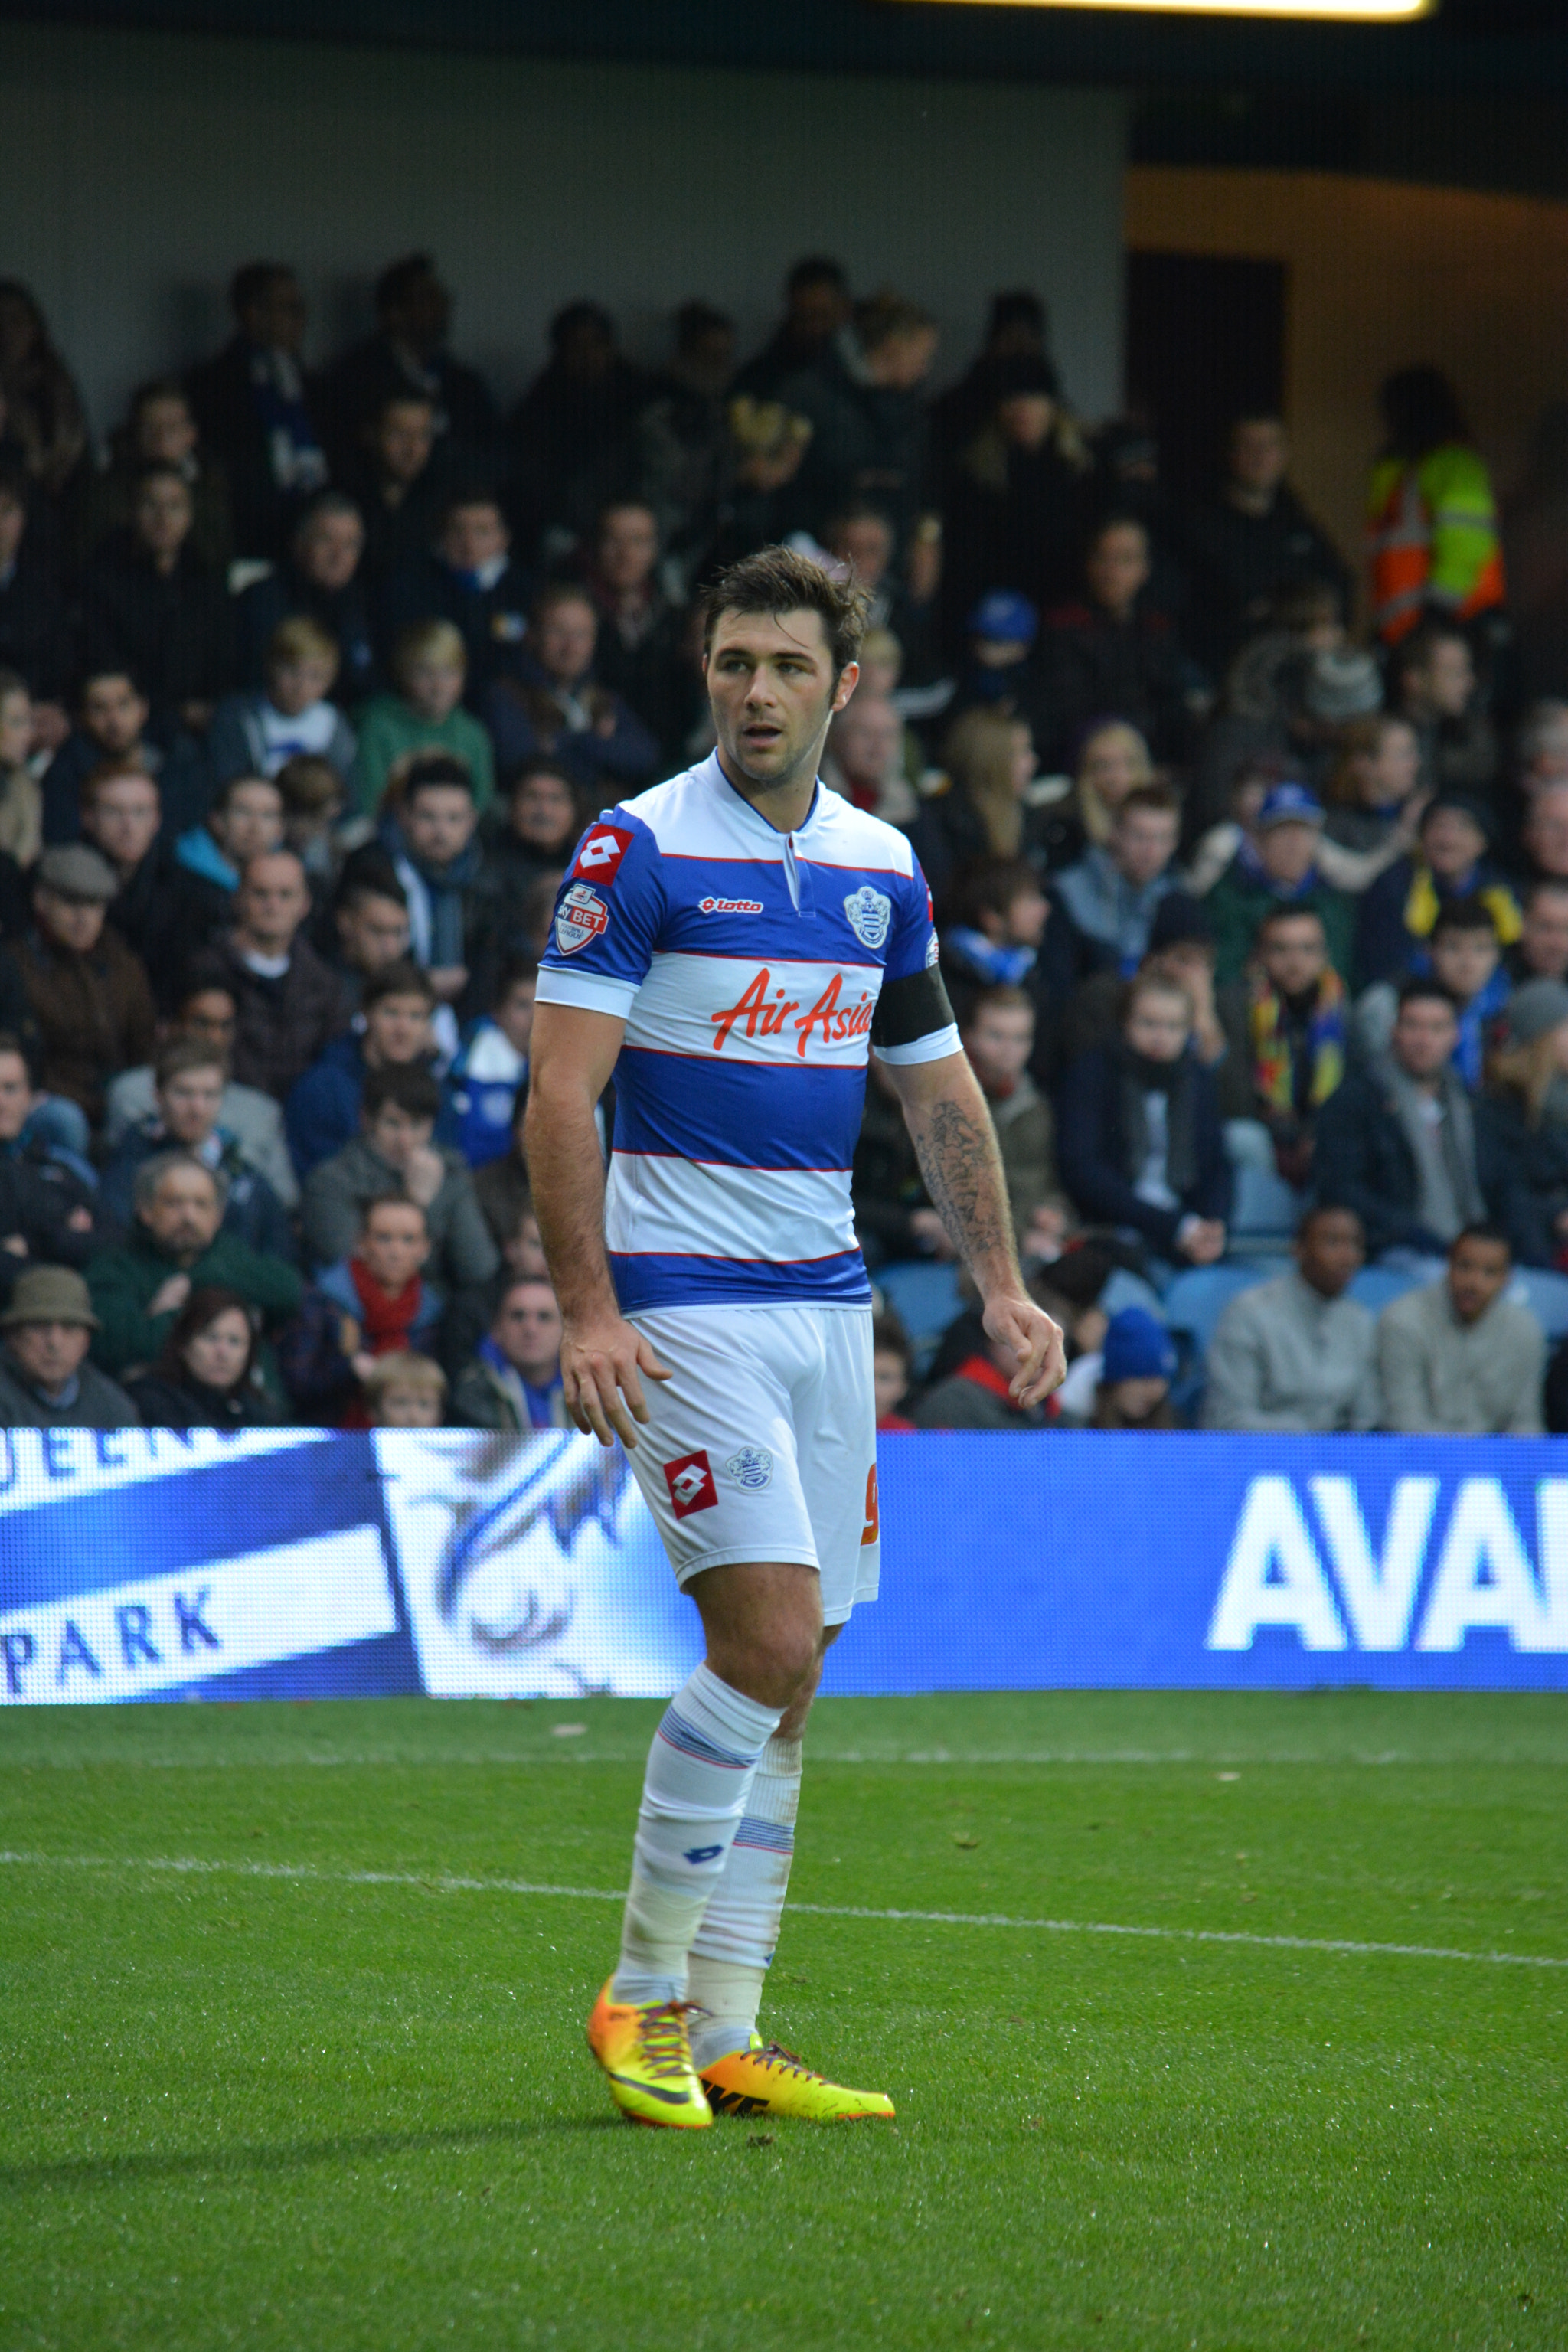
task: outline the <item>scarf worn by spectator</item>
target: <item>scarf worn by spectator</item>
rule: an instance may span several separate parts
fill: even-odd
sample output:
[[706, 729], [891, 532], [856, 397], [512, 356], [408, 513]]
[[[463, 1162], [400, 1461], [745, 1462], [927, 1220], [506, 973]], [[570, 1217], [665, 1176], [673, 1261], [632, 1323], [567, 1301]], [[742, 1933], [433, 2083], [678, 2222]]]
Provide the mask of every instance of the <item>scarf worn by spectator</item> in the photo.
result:
[[248, 372], [253, 404], [267, 442], [269, 467], [278, 488], [301, 499], [324, 486], [328, 477], [327, 464], [305, 402], [303, 381], [291, 357], [277, 350], [256, 350], [250, 356]]
[[1036, 965], [1037, 951], [1027, 946], [994, 943], [982, 931], [965, 925], [953, 925], [943, 933], [943, 943], [949, 950], [990, 985], [1018, 986]]
[[488, 1365], [510, 1399], [523, 1427], [546, 1430], [552, 1426], [552, 1402], [560, 1387], [559, 1373], [551, 1384], [542, 1387], [527, 1382], [490, 1336], [487, 1335], [479, 1342], [476, 1353]]
[[1141, 1055], [1124, 1045], [1120, 1048], [1121, 1126], [1126, 1148], [1126, 1171], [1136, 1184], [1147, 1166], [1152, 1139], [1146, 1097], [1153, 1092], [1166, 1097], [1164, 1182], [1178, 1202], [1184, 1199], [1198, 1174], [1195, 1091], [1186, 1055], [1175, 1062], [1161, 1062]]
[[399, 1293], [389, 1295], [371, 1278], [366, 1268], [356, 1257], [351, 1258], [349, 1270], [362, 1310], [362, 1326], [366, 1350], [374, 1358], [408, 1349], [411, 1332], [422, 1302], [423, 1286], [420, 1276], [414, 1276]]
[[[1500, 946], [1515, 944], [1522, 928], [1521, 913], [1511, 891], [1504, 884], [1486, 878], [1486, 867], [1478, 865], [1463, 887], [1445, 894], [1450, 899], [1475, 896], [1491, 915]], [[1429, 867], [1418, 861], [1415, 866], [1402, 916], [1404, 926], [1414, 939], [1429, 939], [1444, 903]]]
[[465, 963], [465, 893], [479, 878], [483, 851], [476, 835], [456, 859], [441, 866], [417, 860], [405, 845], [393, 861], [407, 898], [414, 955], [425, 967], [451, 968]]
[[[1255, 975], [1250, 1018], [1256, 1092], [1275, 1110], [1290, 1113], [1296, 1107], [1294, 1071], [1283, 998], [1262, 972]], [[1308, 1101], [1312, 1108], [1320, 1107], [1336, 1091], [1344, 1075], [1348, 1024], [1346, 992], [1339, 975], [1329, 966], [1321, 978], [1307, 1027], [1306, 1047], [1310, 1066]]]

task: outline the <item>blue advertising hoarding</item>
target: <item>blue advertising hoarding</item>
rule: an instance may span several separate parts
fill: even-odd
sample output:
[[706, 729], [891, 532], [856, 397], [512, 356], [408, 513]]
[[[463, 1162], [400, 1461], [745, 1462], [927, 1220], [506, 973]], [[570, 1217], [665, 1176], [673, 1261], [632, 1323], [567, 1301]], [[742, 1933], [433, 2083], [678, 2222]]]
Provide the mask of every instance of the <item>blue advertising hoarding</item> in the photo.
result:
[[[861, 1611], [830, 1656], [825, 1688], [858, 1695], [1007, 1686], [1568, 1688], [1568, 1454], [1552, 1441], [1069, 1433], [951, 1433], [893, 1436], [881, 1442], [882, 1600]], [[458, 1431], [345, 1434], [292, 1432], [0, 1432], [0, 1704], [426, 1692], [442, 1696], [663, 1696], [679, 1685], [700, 1653], [695, 1611], [679, 1594], [623, 1457], [570, 1433], [505, 1439]]]

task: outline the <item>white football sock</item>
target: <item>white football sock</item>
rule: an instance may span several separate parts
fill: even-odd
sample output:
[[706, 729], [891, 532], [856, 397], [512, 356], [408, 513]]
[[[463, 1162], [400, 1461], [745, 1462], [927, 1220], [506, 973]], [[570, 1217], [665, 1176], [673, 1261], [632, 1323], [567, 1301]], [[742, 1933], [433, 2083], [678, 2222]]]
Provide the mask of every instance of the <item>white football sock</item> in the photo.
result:
[[651, 1745], [635, 1844], [633, 1870], [612, 1994], [616, 2000], [642, 2004], [685, 1997], [690, 1949], [743, 1816], [758, 1759], [784, 1712], [764, 1706], [726, 1685], [702, 1664], [670, 1704]]
[[691, 2042], [694, 2063], [700, 2068], [751, 2044], [767, 1969], [776, 1947], [790, 1872], [801, 1785], [803, 1742], [774, 1736], [767, 1744], [752, 1779], [744, 1814], [692, 1947], [687, 1995], [710, 2013], [693, 2024]]

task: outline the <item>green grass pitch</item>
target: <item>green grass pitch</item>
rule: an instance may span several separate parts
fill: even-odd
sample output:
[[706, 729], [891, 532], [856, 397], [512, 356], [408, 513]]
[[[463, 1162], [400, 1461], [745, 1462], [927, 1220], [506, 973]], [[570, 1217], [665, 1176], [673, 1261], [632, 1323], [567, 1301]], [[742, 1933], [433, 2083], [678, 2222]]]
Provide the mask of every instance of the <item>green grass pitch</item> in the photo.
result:
[[0, 2351], [405, 2352], [405, 2347], [1075, 2347], [1142, 2352], [1562, 2347], [1568, 2338], [1568, 1700], [1341, 1695], [1037, 1695], [823, 1703], [812, 1727], [795, 1884], [763, 2021], [805, 2055], [898, 2098], [898, 2125], [829, 2131], [731, 2121], [694, 2138], [628, 2130], [615, 2121], [581, 2040], [585, 2011], [614, 1955], [620, 1886], [653, 1706], [423, 1703], [12, 1712], [0, 1719]]

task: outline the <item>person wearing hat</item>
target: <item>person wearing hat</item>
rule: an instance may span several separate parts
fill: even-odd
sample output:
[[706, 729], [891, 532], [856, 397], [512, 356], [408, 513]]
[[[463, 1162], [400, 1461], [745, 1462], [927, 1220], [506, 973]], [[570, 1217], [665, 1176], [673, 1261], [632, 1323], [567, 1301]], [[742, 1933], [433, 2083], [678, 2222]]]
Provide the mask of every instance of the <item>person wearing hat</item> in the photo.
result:
[[1324, 1203], [1308, 1210], [1296, 1232], [1294, 1270], [1235, 1297], [1221, 1317], [1208, 1347], [1202, 1422], [1205, 1429], [1283, 1433], [1368, 1430], [1378, 1427], [1381, 1402], [1376, 1377], [1374, 1321], [1365, 1307], [1346, 1295], [1367, 1254], [1362, 1221], [1350, 1208]]
[[966, 642], [955, 699], [960, 709], [974, 704], [1005, 704], [1034, 725], [1038, 714], [1039, 683], [1033, 658], [1039, 626], [1037, 607], [1022, 592], [994, 588], [980, 596], [965, 615], [962, 628]]
[[39, 1034], [42, 1087], [75, 1103], [94, 1128], [102, 1122], [105, 1087], [117, 1071], [150, 1059], [156, 1012], [142, 962], [105, 921], [106, 909], [121, 889], [119, 875], [100, 852], [82, 843], [48, 847], [34, 870], [33, 924], [13, 952]]
[[83, 1276], [70, 1268], [38, 1265], [22, 1273], [14, 1286], [10, 1304], [0, 1317], [0, 1427], [140, 1427], [140, 1415], [123, 1390], [86, 1360], [98, 1322]]
[[1321, 802], [1300, 782], [1289, 780], [1276, 783], [1266, 793], [1249, 835], [1244, 835], [1229, 866], [1209, 891], [1206, 900], [1217, 943], [1216, 982], [1221, 988], [1243, 976], [1265, 917], [1284, 905], [1315, 911], [1321, 922], [1331, 962], [1347, 983], [1351, 975], [1355, 918], [1351, 901], [1325, 880], [1319, 863], [1325, 815]]
[[1288, 479], [1291, 454], [1285, 425], [1279, 415], [1266, 412], [1237, 415], [1227, 436], [1222, 478], [1215, 494], [1191, 505], [1182, 519], [1180, 545], [1194, 579], [1194, 596], [1186, 632], [1195, 656], [1217, 677], [1250, 635], [1267, 624], [1278, 591], [1309, 581], [1328, 583], [1338, 595], [1342, 612], [1350, 607], [1351, 572], [1338, 548], [1300, 499]]
[[1489, 1059], [1488, 1089], [1476, 1109], [1478, 1152], [1485, 1188], [1520, 1264], [1561, 1270], [1568, 1266], [1568, 982], [1537, 978], [1516, 990], [1508, 1006], [1501, 1043]]
[[1106, 1330], [1093, 1410], [1087, 1427], [1110, 1431], [1173, 1429], [1181, 1426], [1169, 1394], [1177, 1366], [1176, 1349], [1167, 1328], [1145, 1308], [1129, 1307], [1111, 1317]]
[[1415, 847], [1388, 868], [1361, 899], [1355, 946], [1355, 983], [1362, 989], [1379, 980], [1398, 980], [1430, 938], [1442, 906], [1477, 898], [1489, 909], [1500, 943], [1505, 950], [1519, 939], [1523, 921], [1515, 894], [1487, 855], [1492, 833], [1491, 819], [1480, 803], [1447, 793], [1431, 799], [1421, 814]]

